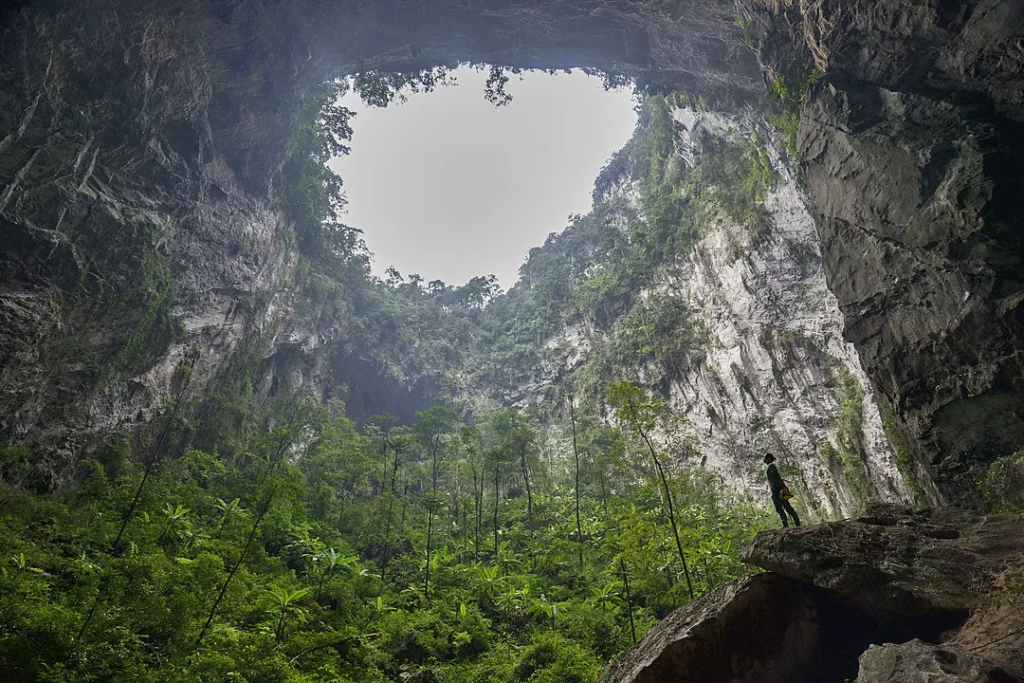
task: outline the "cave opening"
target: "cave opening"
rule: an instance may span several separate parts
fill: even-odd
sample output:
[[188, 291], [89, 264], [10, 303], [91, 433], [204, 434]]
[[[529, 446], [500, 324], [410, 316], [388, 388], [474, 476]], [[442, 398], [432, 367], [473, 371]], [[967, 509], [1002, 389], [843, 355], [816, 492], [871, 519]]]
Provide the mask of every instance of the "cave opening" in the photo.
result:
[[341, 221], [361, 231], [372, 256], [372, 273], [383, 280], [462, 285], [474, 277], [494, 275], [500, 288], [508, 289], [518, 281], [518, 271], [531, 248], [541, 245], [549, 234], [563, 230], [567, 217], [591, 211], [594, 180], [609, 158], [624, 145], [635, 130], [638, 100], [631, 81], [581, 70], [526, 70], [503, 74], [499, 93], [495, 93], [495, 67], [463, 65], [447, 72], [438, 86], [399, 94], [384, 108], [367, 95], [366, 78], [352, 77], [337, 105], [353, 112], [350, 153], [334, 157], [327, 165], [345, 182]]

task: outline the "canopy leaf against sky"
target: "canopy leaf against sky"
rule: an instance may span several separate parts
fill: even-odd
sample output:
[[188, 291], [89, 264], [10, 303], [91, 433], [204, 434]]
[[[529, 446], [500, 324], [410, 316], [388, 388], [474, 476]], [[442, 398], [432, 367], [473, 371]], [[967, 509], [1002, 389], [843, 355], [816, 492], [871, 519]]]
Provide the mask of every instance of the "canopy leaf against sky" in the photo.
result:
[[515, 99], [506, 107], [495, 107], [483, 98], [487, 72], [465, 67], [452, 72], [459, 85], [413, 95], [384, 109], [365, 106], [353, 92], [343, 98], [342, 104], [356, 112], [351, 155], [334, 159], [330, 167], [343, 177], [348, 202], [344, 223], [364, 231], [367, 245], [374, 254], [373, 271], [380, 276], [391, 265], [404, 275], [417, 273], [427, 281], [438, 279], [457, 286], [478, 275], [495, 274], [503, 288], [511, 287], [530, 248], [540, 245], [549, 233], [564, 229], [568, 215], [590, 210], [593, 182], [602, 165], [629, 139], [637, 120], [630, 89], [604, 91], [601, 79], [576, 71], [569, 73], [527, 72], [509, 82], [507, 90]]

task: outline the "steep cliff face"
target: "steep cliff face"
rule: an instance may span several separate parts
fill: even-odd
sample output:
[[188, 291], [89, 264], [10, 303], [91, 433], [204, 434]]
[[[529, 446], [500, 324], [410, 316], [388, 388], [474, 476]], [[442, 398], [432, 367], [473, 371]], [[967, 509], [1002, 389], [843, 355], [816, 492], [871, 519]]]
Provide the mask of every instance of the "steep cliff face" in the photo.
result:
[[[767, 148], [776, 182], [763, 201], [763, 212], [755, 231], [728, 219], [716, 220], [668, 286], [683, 296], [709, 335], [703, 362], [670, 383], [670, 402], [687, 417], [695, 449], [731, 481], [742, 481], [751, 492], [764, 489], [759, 455], [768, 449], [782, 454], [787, 476], [807, 507], [828, 515], [848, 515], [872, 498], [905, 499], [911, 494], [896, 464], [894, 453], [885, 435], [875, 396], [853, 346], [843, 339], [843, 316], [826, 284], [813, 221], [792, 175], [788, 172], [775, 149]], [[749, 134], [743, 122], [683, 110], [677, 112], [683, 154], [709, 125], [726, 135]]]
[[[742, 44], [756, 45], [769, 80], [799, 112], [798, 155], [820, 241], [825, 275], [845, 317], [844, 336], [853, 342], [907, 452], [948, 497], [968, 494], [980, 468], [1024, 439], [1021, 360], [1020, 192], [1022, 9], [1010, 0], [991, 0], [973, 7], [891, 2], [743, 2], [738, 23], [731, 4], [661, 2], [320, 2], [79, 2], [38, 1], [6, 19], [0, 63], [0, 217], [7, 240], [2, 266], [3, 438], [47, 444], [45, 462], [36, 463], [44, 486], [66, 480], [81, 449], [119, 427], [146, 424], [168, 398], [192, 396], [212, 384], [238, 348], [250, 353], [266, 367], [265, 391], [287, 376], [300, 376], [327, 396], [338, 377], [361, 374], [326, 362], [320, 352], [338, 331], [312, 330], [290, 290], [295, 259], [293, 230], [277, 204], [292, 129], [304, 95], [323, 80], [369, 70], [410, 70], [467, 60], [527, 67], [591, 66], [657, 86], [708, 95], [712, 105], [736, 113], [763, 93], [756, 59]], [[715, 371], [752, 363], [765, 370], [783, 346], [806, 348], [796, 328], [791, 339], [762, 342]], [[816, 330], [821, 358], [846, 357], [843, 344]], [[750, 279], [770, 269], [768, 261], [744, 266]], [[870, 473], [878, 488], [896, 493], [884, 473]], [[722, 254], [709, 242], [701, 247], [712, 262]], [[829, 507], [844, 510], [850, 497], [838, 494]], [[327, 356], [342, 360], [352, 354], [334, 347]], [[697, 390], [675, 389], [694, 402]], [[794, 443], [823, 442], [805, 435]]]
[[[71, 12], [47, 17], [22, 18], [8, 31], [3, 65], [4, 97], [0, 167], [4, 188], [0, 206], [0, 222], [7, 241], [3, 262], [3, 372], [0, 376], [0, 423], [4, 437], [42, 444], [34, 472], [40, 485], [59, 485], [74, 476], [74, 464], [82, 449], [119, 428], [145, 425], [159, 411], [164, 400], [190, 383], [193, 393], [208, 384], [217, 370], [245, 339], [256, 339], [270, 327], [276, 293], [291, 259], [280, 238], [281, 219], [268, 200], [243, 191], [221, 150], [214, 148], [209, 127], [210, 75], [199, 44], [180, 40], [179, 26], [160, 26], [143, 16], [124, 9], [99, 18]], [[109, 23], [120, 19], [121, 32]]]
[[[910, 500], [915, 493], [905, 480], [915, 482], [918, 497], [934, 498], [935, 492], [922, 489], [908, 462], [901, 474], [869, 382], [854, 347], [843, 339], [844, 319], [826, 281], [814, 223], [802, 194], [775, 147], [761, 143], [764, 121], [753, 112], [730, 116], [678, 105], [670, 106], [670, 157], [659, 162], [667, 169], [680, 168], [676, 201], [692, 209], [673, 220], [681, 226], [693, 222], [692, 243], [656, 267], [631, 307], [609, 322], [599, 314], [571, 324], [546, 344], [546, 377], [533, 377], [533, 391], [569, 375], [580, 386], [594, 370], [607, 382], [607, 375], [646, 384], [666, 399], [670, 413], [683, 421], [660, 435], [681, 468], [708, 466], [721, 474], [731, 487], [762, 495], [765, 486], [761, 455], [770, 449], [781, 456], [784, 474], [814, 517], [848, 515], [871, 500]], [[603, 179], [611, 188], [592, 217], [636, 242], [654, 221], [659, 201], [653, 197], [649, 178], [637, 177], [635, 168], [655, 130], [640, 131], [617, 166], [635, 170]], [[620, 268], [613, 261], [586, 267], [574, 289], [579, 300]], [[582, 263], [595, 258], [593, 245], [609, 237], [586, 239], [567, 259]], [[647, 349], [660, 346], [672, 350], [652, 353]], [[675, 228], [668, 239], [683, 239]]]
[[814, 68], [826, 77], [810, 88], [800, 114], [798, 149], [819, 234], [829, 282], [846, 317], [846, 337], [856, 345], [869, 376], [892, 408], [905, 445], [918, 461], [929, 466], [944, 495], [953, 501], [968, 498], [984, 464], [1011, 451], [1022, 441], [1021, 304], [1021, 198], [1024, 85], [1021, 69], [1024, 10], [1019, 3], [991, 1], [971, 6], [934, 2], [911, 5], [897, 2], [815, 3], [759, 3], [755, 25], [763, 29], [761, 57], [777, 84], [790, 85]]

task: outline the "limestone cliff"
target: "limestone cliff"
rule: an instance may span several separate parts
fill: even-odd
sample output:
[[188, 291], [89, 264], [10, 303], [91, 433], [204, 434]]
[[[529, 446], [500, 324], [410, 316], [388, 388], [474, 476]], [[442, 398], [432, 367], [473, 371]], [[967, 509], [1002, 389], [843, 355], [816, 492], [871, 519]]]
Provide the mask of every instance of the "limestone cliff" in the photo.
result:
[[[768, 126], [754, 111], [729, 116], [678, 104], [671, 106], [671, 153], [663, 165], [685, 168], [678, 183], [687, 187], [676, 201], [696, 207], [691, 215], [674, 217], [680, 224], [693, 220], [695, 236], [685, 250], [662, 263], [648, 280], [632, 280], [644, 288], [633, 304], [611, 320], [569, 313], [566, 328], [547, 342], [543, 373], [503, 399], [526, 402], [538, 399], [547, 385], [563, 381], [582, 386], [593, 365], [607, 382], [607, 375], [644, 384], [666, 399], [670, 413], [684, 422], [660, 437], [680, 468], [706, 466], [718, 472], [730, 486], [762, 497], [765, 486], [761, 456], [767, 449], [779, 454], [785, 477], [812, 518], [848, 515], [871, 500], [903, 500], [935, 494], [923, 491], [909, 462], [900, 473], [873, 391], [854, 347], [843, 339], [844, 317], [827, 286], [815, 226], [798, 185], [775, 145], [760, 142]], [[643, 213], [652, 205], [643, 179], [625, 170], [602, 179], [607, 189], [592, 218], [633, 239], [654, 220]], [[558, 258], [586, 264], [573, 291], [586, 292], [621, 266], [599, 258], [593, 239], [565, 237], [585, 245]], [[629, 340], [647, 335], [683, 338], [669, 354], [636, 351], [660, 344], [655, 339]], [[634, 139], [623, 154], [641, 157], [644, 142]], [[735, 158], [737, 167], [712, 171], [720, 158]], [[745, 206], [745, 215], [722, 208], [737, 200]], [[678, 311], [670, 319], [663, 311], [666, 297]], [[751, 174], [768, 176], [757, 188], [750, 187]], [[629, 168], [637, 158], [618, 159], [620, 168]], [[546, 258], [538, 251], [525, 268], [532, 275], [531, 263]], [[739, 196], [758, 193], [756, 200]]]
[[[4, 17], [0, 65], [0, 222], [6, 239], [0, 277], [0, 390], [3, 439], [45, 445], [32, 465], [42, 487], [67, 482], [83, 449], [119, 428], [145, 426], [169, 398], [194, 396], [223, 374], [240, 349], [265, 367], [263, 391], [286, 376], [299, 376], [327, 397], [339, 377], [374, 376], [347, 363], [352, 348], [315, 351], [346, 331], [311, 329], [294, 297], [295, 228], [278, 203], [292, 130], [305, 96], [325, 80], [367, 70], [406, 70], [469, 61], [528, 67], [588, 66], [632, 77], [656, 90], [679, 89], [733, 116], [765, 95], [757, 61], [787, 112], [796, 154], [788, 162], [804, 175], [826, 280], [844, 316], [842, 335], [857, 348], [870, 388], [827, 323], [780, 325], [760, 310], [767, 338], [734, 346], [729, 331], [710, 367], [768, 369], [783, 347], [818, 357], [799, 386], [819, 386], [813, 375], [835, 359], [887, 409], [897, 441], [926, 495], [971, 499], [974, 481], [984, 465], [1024, 441], [1020, 237], [1024, 81], [1020, 67], [1024, 12], [1013, 0], [990, 0], [970, 6], [936, 2], [908, 6], [896, 0], [713, 3], [567, 0], [381, 2], [252, 2], [248, 0], [137, 2], [37, 0]], [[780, 234], [775, 256], [729, 264], [723, 234], [697, 248], [714, 267], [694, 266], [692, 282], [716, 274], [727, 288], [766, 279], [793, 240]], [[710, 427], [708, 376], [673, 390], [676, 400], [693, 402], [693, 425]], [[794, 443], [820, 446], [832, 431], [821, 423], [811, 435], [794, 428]], [[792, 397], [778, 394], [769, 413], [794, 426]], [[888, 468], [870, 470], [878, 488], [901, 496]], [[780, 188], [767, 206], [776, 214], [797, 211]], [[864, 414], [868, 443], [880, 443], [876, 417]], [[850, 496], [836, 492], [823, 506], [846, 510]], [[752, 399], [720, 392], [723, 409]], [[820, 393], [822, 405], [836, 406], [838, 393]], [[811, 227], [794, 217], [792, 235]]]
[[808, 528], [761, 532], [743, 553], [745, 561], [772, 570], [721, 586], [669, 616], [611, 665], [602, 680], [608, 683], [630, 683], [693, 678], [706, 681], [825, 682], [854, 679], [868, 683], [887, 681], [929, 681], [1011, 683], [1021, 677], [1021, 629], [1019, 583], [1024, 519], [1018, 515], [979, 516], [953, 509], [913, 510], [893, 505], [878, 505], [861, 518]]
[[800, 109], [797, 147], [822, 248], [828, 282], [846, 318], [845, 336], [855, 344], [873, 384], [891, 407], [903, 444], [919, 463], [929, 468], [950, 500], [967, 501], [985, 463], [1024, 442], [1021, 419], [1022, 245], [1018, 224], [1024, 208], [1021, 197], [1024, 84], [1021, 70], [1024, 9], [1020, 3], [991, 1], [972, 4], [929, 2], [912, 5], [884, 2], [751, 2], [751, 31], [759, 34], [762, 61], [776, 91], [785, 92], [813, 72], [825, 76], [809, 89]]
[[[870, 499], [907, 499], [911, 493], [899, 470], [884, 431], [875, 395], [853, 346], [843, 338], [844, 317], [826, 284], [815, 227], [796, 182], [771, 145], [767, 149], [775, 179], [763, 202], [763, 216], [755, 232], [727, 218], [714, 221], [689, 258], [665, 285], [685, 299], [709, 337], [702, 364], [685, 370], [670, 383], [670, 403], [688, 419], [696, 452], [730, 481], [742, 481], [749, 490], [760, 493], [765, 488], [759, 455], [769, 449], [781, 455], [786, 476], [803, 504], [820, 514], [847, 516]], [[710, 127], [725, 135], [750, 135], [749, 123], [678, 110], [681, 154], [693, 148], [693, 139]]]

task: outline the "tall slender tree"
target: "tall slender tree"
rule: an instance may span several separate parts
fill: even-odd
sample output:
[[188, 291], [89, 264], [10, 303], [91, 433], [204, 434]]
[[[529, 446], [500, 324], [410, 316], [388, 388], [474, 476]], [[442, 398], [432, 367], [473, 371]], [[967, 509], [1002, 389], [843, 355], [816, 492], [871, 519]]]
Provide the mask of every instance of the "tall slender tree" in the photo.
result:
[[391, 429], [397, 421], [397, 417], [389, 413], [381, 413], [370, 416], [366, 421], [366, 432], [368, 436], [374, 437], [378, 437], [381, 449], [382, 469], [381, 479], [379, 485], [379, 493], [385, 493], [387, 482], [387, 475], [389, 463], [388, 458], [389, 436]]
[[440, 470], [446, 454], [446, 439], [454, 429], [459, 417], [455, 410], [444, 406], [434, 406], [417, 414], [419, 420], [414, 428], [417, 439], [426, 450], [430, 460], [430, 478], [431, 488], [427, 503], [426, 562], [424, 580], [424, 597], [429, 598], [430, 567], [432, 547], [433, 520], [436, 507], [437, 492]]
[[575, 507], [576, 529], [578, 548], [578, 557], [580, 570], [582, 573], [584, 566], [584, 542], [582, 531], [580, 508], [580, 457], [577, 434], [577, 429], [574, 402], [574, 397], [571, 393], [567, 395], [572, 435], [572, 441], [575, 466], [575, 483], [574, 487], [575, 499]]
[[516, 410], [509, 409], [496, 412], [493, 420], [493, 428], [499, 445], [509, 456], [510, 460], [518, 461], [524, 485], [527, 495], [527, 519], [532, 521], [533, 513], [533, 494], [531, 478], [531, 463], [534, 459], [537, 439], [537, 434], [526, 417]]
[[658, 456], [651, 437], [651, 433], [656, 425], [658, 417], [664, 410], [663, 402], [650, 398], [643, 389], [627, 382], [616, 382], [609, 386], [607, 394], [609, 403], [616, 408], [616, 418], [626, 427], [641, 438], [650, 453], [657, 475], [664, 490], [666, 512], [669, 518], [676, 546], [682, 565], [690, 599], [695, 599], [688, 564], [679, 535], [672, 497], [664, 467]]

